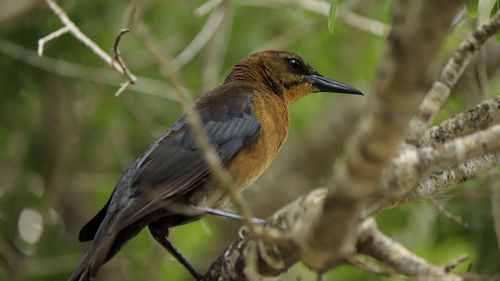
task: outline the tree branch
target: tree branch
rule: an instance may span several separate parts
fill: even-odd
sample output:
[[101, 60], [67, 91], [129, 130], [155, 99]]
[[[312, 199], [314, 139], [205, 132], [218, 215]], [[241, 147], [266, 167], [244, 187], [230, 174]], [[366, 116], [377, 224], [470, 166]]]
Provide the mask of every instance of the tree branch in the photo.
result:
[[[77, 64], [47, 56], [39, 57], [36, 52], [12, 42], [0, 38], [0, 52], [12, 57], [39, 69], [65, 77], [87, 80], [101, 84], [116, 87], [120, 86], [119, 73], [113, 70], [93, 67]], [[153, 79], [143, 76], [139, 76], [136, 84], [130, 85], [129, 89], [141, 93], [153, 95], [172, 100], [176, 100], [176, 98], [172, 93], [171, 87], [166, 83], [160, 80]]]
[[416, 116], [411, 121], [409, 125], [410, 129], [406, 138], [409, 143], [417, 143], [421, 135], [432, 121], [444, 104], [457, 81], [475, 54], [479, 51], [486, 41], [498, 31], [500, 27], [500, 14], [497, 14], [472, 33], [461, 43], [459, 48], [456, 50], [443, 69], [439, 78], [435, 83], [424, 99]]
[[295, 229], [301, 234], [293, 236], [301, 251], [301, 260], [310, 267], [322, 271], [335, 265], [354, 252], [358, 219], [363, 206], [377, 191], [377, 182], [382, 174], [384, 167], [388, 164], [404, 134], [410, 118], [417, 109], [422, 97], [420, 87], [430, 61], [438, 49], [449, 29], [450, 24], [462, 1], [407, 1], [396, 1], [387, 51], [379, 67], [373, 94], [369, 98], [368, 108], [349, 149], [343, 166], [336, 170], [334, 181], [329, 185], [332, 192], [325, 201], [322, 211], [322, 215], [308, 220], [308, 225]]
[[438, 266], [430, 264], [410, 251], [402, 245], [379, 231], [373, 219], [368, 219], [360, 226], [360, 233], [358, 241], [358, 251], [369, 255], [394, 269], [397, 272], [416, 280], [423, 280], [456, 281], [465, 279], [448, 271], [448, 266]]
[[51, 0], [45, 0], [48, 5], [65, 26], [57, 31], [41, 39], [46, 39], [39, 42], [39, 54], [43, 54], [43, 46], [46, 42], [59, 36], [67, 32], [69, 32], [77, 39], [92, 50], [98, 56], [114, 69], [126, 77], [131, 83], [135, 83], [137, 79], [134, 75], [130, 73], [127, 76], [125, 69], [95, 43], [90, 39], [72, 22], [64, 11], [55, 1]]
[[[389, 28], [386, 24], [370, 18], [360, 15], [348, 10], [339, 8], [336, 14], [336, 18], [351, 26], [363, 31], [379, 36], [387, 36]], [[291, 0], [251, 0], [249, 1], [237, 1], [240, 4], [255, 6], [265, 6], [288, 5], [296, 6], [308, 11], [313, 12], [328, 18], [329, 16], [329, 12], [330, 4], [322, 1]]]
[[496, 125], [492, 127], [461, 138], [457, 138], [436, 147], [428, 145], [418, 148], [413, 146], [409, 146], [403, 151], [399, 153], [398, 157], [393, 160], [390, 169], [390, 177], [385, 177], [381, 185], [383, 189], [392, 191], [390, 195], [386, 200], [392, 200], [399, 197], [412, 189], [418, 182], [423, 177], [433, 172], [456, 165], [464, 161], [487, 153], [498, 152], [500, 145], [500, 125]]
[[423, 144], [441, 143], [456, 137], [458, 137], [466, 135], [488, 127], [499, 122], [500, 120], [500, 97], [493, 98], [495, 99], [485, 101], [464, 112], [457, 114], [437, 125], [432, 127], [425, 131], [420, 142]]

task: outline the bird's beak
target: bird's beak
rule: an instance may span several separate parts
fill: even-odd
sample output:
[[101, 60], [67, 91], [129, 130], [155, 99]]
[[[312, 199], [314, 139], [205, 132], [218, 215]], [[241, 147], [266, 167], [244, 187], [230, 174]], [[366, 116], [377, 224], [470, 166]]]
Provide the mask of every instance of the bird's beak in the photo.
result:
[[314, 92], [328, 92], [343, 93], [347, 94], [364, 95], [361, 91], [351, 86], [320, 75], [308, 75], [307, 78], [307, 82], [314, 86], [316, 88]]

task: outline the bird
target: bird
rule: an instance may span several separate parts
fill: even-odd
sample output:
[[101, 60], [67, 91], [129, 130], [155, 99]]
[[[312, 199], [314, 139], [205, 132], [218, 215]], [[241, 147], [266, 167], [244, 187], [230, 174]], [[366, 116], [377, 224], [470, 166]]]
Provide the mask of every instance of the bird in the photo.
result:
[[[175, 248], [168, 238], [170, 228], [200, 219], [209, 213], [218, 213], [218, 209], [227, 199], [223, 191], [217, 184], [199, 146], [184, 113], [132, 163], [118, 182], [105, 206], [79, 232], [79, 242], [92, 241], [90, 248], [68, 281], [88, 281], [96, 276], [101, 266], [109, 260], [131, 239], [147, 226], [153, 238], [165, 248], [199, 281], [203, 278]], [[209, 91], [196, 100], [192, 106], [201, 119], [203, 131], [218, 157], [221, 165], [231, 176], [234, 190], [240, 192], [251, 184], [264, 172], [287, 139], [290, 121], [288, 106], [306, 95], [317, 92], [330, 92], [359, 95], [364, 95], [361, 91], [349, 85], [323, 76], [301, 57], [293, 52], [266, 50], [251, 55], [235, 64], [221, 85]]]

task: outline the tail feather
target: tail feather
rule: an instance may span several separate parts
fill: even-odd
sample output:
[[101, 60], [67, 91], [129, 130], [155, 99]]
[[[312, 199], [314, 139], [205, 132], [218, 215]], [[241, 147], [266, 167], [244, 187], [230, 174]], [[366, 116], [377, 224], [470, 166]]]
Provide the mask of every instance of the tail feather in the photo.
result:
[[90, 260], [89, 251], [84, 257], [79, 265], [72, 274], [69, 278], [68, 281], [90, 281], [91, 279], [92, 264], [91, 264]]
[[114, 227], [114, 224], [110, 223], [111, 218], [107, 218], [100, 226], [95, 236], [90, 249], [84, 257], [77, 268], [70, 277], [68, 281], [90, 281], [97, 273], [102, 265], [114, 256], [128, 241], [139, 233], [157, 214], [151, 214], [133, 223], [117, 232]]
[[82, 260], [78, 266], [69, 278], [68, 281], [90, 281], [98, 272], [101, 266], [111, 258], [109, 254], [112, 247], [116, 241], [116, 235], [104, 235], [100, 237], [96, 237], [91, 246], [91, 247]]

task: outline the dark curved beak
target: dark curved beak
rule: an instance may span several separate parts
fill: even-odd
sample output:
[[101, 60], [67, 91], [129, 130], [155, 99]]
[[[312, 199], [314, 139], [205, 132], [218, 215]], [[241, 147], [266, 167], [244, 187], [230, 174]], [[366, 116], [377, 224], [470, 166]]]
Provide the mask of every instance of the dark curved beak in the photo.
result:
[[307, 75], [307, 81], [317, 89], [313, 92], [328, 92], [343, 93], [347, 94], [364, 95], [361, 91], [351, 86], [320, 75]]

